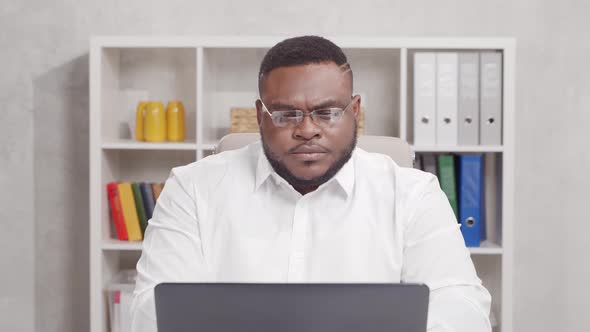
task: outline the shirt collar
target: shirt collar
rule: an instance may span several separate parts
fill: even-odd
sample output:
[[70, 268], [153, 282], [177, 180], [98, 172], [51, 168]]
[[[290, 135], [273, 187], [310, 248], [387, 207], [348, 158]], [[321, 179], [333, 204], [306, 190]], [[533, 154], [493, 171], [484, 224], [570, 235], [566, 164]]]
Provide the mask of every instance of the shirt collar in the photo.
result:
[[[349, 197], [351, 194], [354, 186], [355, 178], [354, 161], [356, 152], [356, 148], [351, 158], [339, 171], [334, 177], [320, 187], [326, 185], [335, 180]], [[278, 179], [284, 181], [274, 170], [270, 164], [263, 150], [262, 144], [259, 144], [259, 149], [255, 180], [255, 190], [258, 190], [260, 187], [269, 177], [274, 176]]]
[[334, 177], [333, 179], [338, 182], [338, 183], [345, 192], [348, 197], [352, 194], [353, 189], [355, 181], [355, 171], [354, 164], [356, 149], [352, 154], [351, 158], [348, 160]]

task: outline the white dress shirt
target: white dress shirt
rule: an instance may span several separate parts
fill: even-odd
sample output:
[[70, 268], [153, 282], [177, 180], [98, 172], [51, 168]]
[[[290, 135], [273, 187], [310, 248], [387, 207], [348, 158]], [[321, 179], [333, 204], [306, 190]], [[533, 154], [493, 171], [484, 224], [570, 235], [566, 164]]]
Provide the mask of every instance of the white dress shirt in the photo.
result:
[[428, 331], [478, 332], [491, 330], [489, 319], [491, 297], [478, 278], [452, 209], [435, 176], [415, 169], [399, 167], [390, 157], [355, 149], [352, 157], [334, 177], [311, 193], [302, 195], [275, 173], [257, 142], [241, 149], [211, 156], [189, 165], [173, 169], [159, 198], [145, 235], [142, 255], [137, 265], [138, 275], [132, 309], [133, 332], [156, 332], [154, 288], [160, 282], [252, 282], [297, 283], [305, 282], [362, 283], [425, 283], [431, 289], [428, 316]]

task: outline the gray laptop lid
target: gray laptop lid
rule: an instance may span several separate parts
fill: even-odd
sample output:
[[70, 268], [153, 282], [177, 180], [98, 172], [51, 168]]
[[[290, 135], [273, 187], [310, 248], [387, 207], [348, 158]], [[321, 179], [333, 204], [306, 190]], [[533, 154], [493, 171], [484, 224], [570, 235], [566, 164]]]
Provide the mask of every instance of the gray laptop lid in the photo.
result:
[[426, 332], [429, 290], [427, 286], [414, 284], [234, 284], [212, 283], [163, 283], [155, 287], [155, 298], [158, 332], [235, 332], [240, 331], [275, 332]]

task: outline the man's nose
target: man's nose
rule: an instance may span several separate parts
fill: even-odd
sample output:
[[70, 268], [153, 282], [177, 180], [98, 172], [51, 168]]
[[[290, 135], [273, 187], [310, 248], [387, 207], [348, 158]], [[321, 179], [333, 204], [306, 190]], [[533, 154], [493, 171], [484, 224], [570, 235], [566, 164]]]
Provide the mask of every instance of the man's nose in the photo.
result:
[[309, 140], [317, 136], [319, 137], [321, 133], [321, 128], [314, 122], [312, 116], [311, 118], [311, 113], [304, 113], [304, 116], [301, 122], [295, 127], [294, 134], [295, 138]]

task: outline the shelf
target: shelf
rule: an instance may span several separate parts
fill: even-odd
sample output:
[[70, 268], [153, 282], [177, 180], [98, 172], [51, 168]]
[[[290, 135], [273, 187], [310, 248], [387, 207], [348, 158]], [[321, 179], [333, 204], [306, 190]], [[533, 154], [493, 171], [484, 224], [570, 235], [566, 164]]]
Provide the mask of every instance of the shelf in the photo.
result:
[[214, 151], [216, 147], [216, 144], [197, 144], [197, 149], [202, 150], [210, 151]]
[[485, 241], [481, 243], [480, 247], [468, 247], [469, 250], [472, 255], [502, 255], [503, 253], [503, 249], [499, 245], [489, 242]]
[[112, 239], [107, 240], [103, 240], [102, 245], [102, 249], [108, 251], [142, 251], [142, 242], [140, 241], [135, 242], [127, 241], [123, 241]]
[[[111, 239], [109, 240], [103, 240], [102, 245], [102, 249], [108, 251], [142, 251], [142, 242], [136, 242], [122, 241]], [[469, 250], [472, 255], [501, 255], [503, 251], [501, 247], [495, 244], [484, 241], [480, 247], [468, 247]]]
[[121, 140], [116, 140], [102, 143], [102, 149], [105, 150], [197, 150], [197, 144], [188, 142], [166, 142], [158, 143], [140, 142], [130, 139], [119, 139]]
[[488, 153], [503, 152], [504, 150], [503, 146], [411, 146], [414, 152], [447, 152], [454, 153], [452, 152], [461, 153]]
[[[92, 47], [115, 48], [183, 48], [196, 47], [215, 48], [269, 48], [288, 36], [249, 36], [245, 38], [241, 36], [197, 36], [193, 37], [172, 35], [154, 36], [125, 35], [127, 36], [98, 36], [92, 38]], [[501, 49], [509, 47], [515, 47], [515, 39], [507, 38], [465, 38], [447, 37], [443, 38], [437, 37], [432, 38], [426, 37], [370, 37], [366, 36], [360, 37], [344, 37], [330, 37], [330, 39], [342, 48], [366, 48], [373, 49], [396, 48], [427, 49]]]
[[102, 142], [117, 142], [122, 139], [129, 139], [134, 137], [136, 112], [135, 111], [139, 101], [144, 100], [160, 101], [165, 108], [169, 101], [175, 100], [182, 101], [184, 107], [186, 136], [189, 141], [196, 142], [196, 49], [192, 47], [184, 48], [170, 48], [154, 46], [143, 48], [126, 47], [118, 48], [102, 47], [99, 52], [101, 59], [100, 64], [101, 80], [104, 87], [98, 99], [100, 103], [100, 135]]

